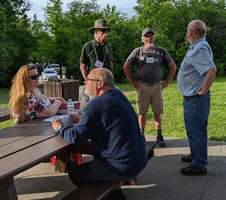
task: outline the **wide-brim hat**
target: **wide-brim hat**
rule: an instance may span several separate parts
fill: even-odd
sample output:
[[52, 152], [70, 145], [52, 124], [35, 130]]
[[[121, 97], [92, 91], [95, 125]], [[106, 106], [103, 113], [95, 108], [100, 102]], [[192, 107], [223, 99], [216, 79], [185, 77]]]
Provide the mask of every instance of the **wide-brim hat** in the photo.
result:
[[94, 30], [97, 29], [108, 29], [108, 33], [112, 27], [109, 27], [107, 24], [106, 20], [102, 19], [99, 19], [95, 21], [94, 27], [90, 28], [89, 31], [90, 33], [94, 33]]
[[148, 33], [152, 33], [154, 36], [154, 32], [152, 28], [145, 28], [142, 32], [142, 36], [144, 36]]

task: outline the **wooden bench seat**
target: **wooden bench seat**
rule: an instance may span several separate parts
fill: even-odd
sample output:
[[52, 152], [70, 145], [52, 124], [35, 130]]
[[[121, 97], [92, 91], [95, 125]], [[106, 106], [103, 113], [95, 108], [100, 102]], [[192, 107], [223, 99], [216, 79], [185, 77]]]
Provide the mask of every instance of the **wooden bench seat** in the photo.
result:
[[98, 182], [94, 184], [88, 184], [82, 187], [79, 187], [68, 195], [61, 200], [74, 200], [72, 199], [81, 200], [100, 200], [107, 196], [112, 190], [120, 184], [119, 182], [106, 181], [104, 182]]
[[9, 107], [4, 108], [0, 109], [0, 122], [2, 122], [10, 119], [10, 111]]
[[[116, 182], [108, 181], [104, 181], [102, 182], [98, 182], [94, 184], [88, 184], [82, 187], [79, 187], [72, 192], [68, 195], [61, 200], [64, 200], [87, 200], [100, 200], [107, 196], [113, 189], [117, 187], [120, 183]], [[146, 149], [148, 157], [148, 161], [149, 160], [154, 156], [154, 147], [156, 146], [156, 142], [146, 142]]]

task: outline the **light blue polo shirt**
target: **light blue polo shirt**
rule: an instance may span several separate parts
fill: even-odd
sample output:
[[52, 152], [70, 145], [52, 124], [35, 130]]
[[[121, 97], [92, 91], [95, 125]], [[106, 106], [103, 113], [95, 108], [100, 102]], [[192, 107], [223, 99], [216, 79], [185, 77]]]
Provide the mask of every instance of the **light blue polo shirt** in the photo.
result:
[[206, 76], [206, 72], [213, 68], [217, 68], [216, 67], [213, 61], [213, 53], [205, 37], [199, 39], [188, 47], [188, 50], [184, 59], [181, 64], [178, 74], [177, 78], [178, 88], [182, 95], [187, 96], [191, 96], [196, 95], [197, 92], [202, 89], [205, 81]]

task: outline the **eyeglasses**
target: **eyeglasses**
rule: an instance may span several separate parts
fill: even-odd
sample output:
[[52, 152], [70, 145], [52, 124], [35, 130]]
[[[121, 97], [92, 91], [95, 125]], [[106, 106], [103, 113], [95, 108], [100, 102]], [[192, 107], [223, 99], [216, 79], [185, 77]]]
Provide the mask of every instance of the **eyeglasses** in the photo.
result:
[[88, 78], [85, 80], [89, 81], [87, 80], [94, 81], [101, 81], [97, 79], [90, 79]]
[[35, 80], [39, 78], [39, 74], [35, 75], [32, 76], [28, 78], [31, 78], [33, 80]]

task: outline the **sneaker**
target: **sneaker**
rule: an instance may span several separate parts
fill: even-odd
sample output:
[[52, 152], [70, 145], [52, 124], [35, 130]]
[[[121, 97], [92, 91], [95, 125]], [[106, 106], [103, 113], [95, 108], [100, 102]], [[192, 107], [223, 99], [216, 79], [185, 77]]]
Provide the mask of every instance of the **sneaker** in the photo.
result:
[[105, 200], [127, 200], [127, 199], [126, 195], [123, 194], [122, 189], [119, 189], [115, 190], [109, 193], [104, 199]]
[[192, 161], [192, 157], [190, 153], [189, 155], [183, 156], [181, 158], [182, 161], [185, 162], [191, 163]]
[[206, 168], [202, 169], [199, 169], [191, 165], [187, 166], [189, 167], [183, 168], [180, 170], [182, 174], [187, 175], [203, 175], [207, 174], [207, 172]]
[[165, 147], [166, 145], [162, 135], [158, 135], [160, 136], [157, 136], [157, 144], [161, 147]]

